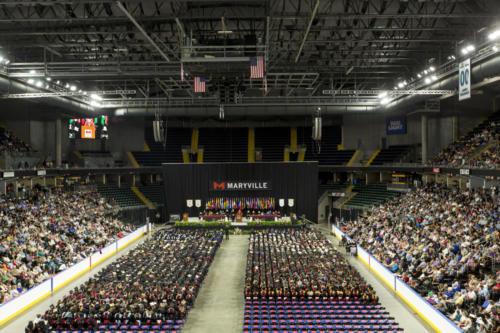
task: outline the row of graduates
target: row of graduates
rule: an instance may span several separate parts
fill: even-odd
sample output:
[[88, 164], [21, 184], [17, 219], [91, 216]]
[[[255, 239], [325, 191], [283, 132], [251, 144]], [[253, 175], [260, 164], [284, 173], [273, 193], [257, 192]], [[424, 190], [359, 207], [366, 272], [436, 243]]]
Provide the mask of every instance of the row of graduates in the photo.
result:
[[250, 237], [250, 245], [247, 260], [247, 264], [245, 288], [245, 296], [255, 298], [284, 298], [297, 299], [326, 298], [344, 300], [358, 300], [368, 304], [378, 304], [378, 298], [371, 287], [362, 278], [333, 247], [331, 243], [319, 232], [305, 228], [300, 230], [275, 231], [254, 233]]
[[193, 303], [199, 289], [223, 237], [223, 231], [182, 231], [170, 229], [157, 231], [152, 238], [104, 268], [95, 276], [50, 307], [35, 324], [31, 323], [26, 332], [42, 332], [56, 330], [94, 330], [100, 325], [120, 325], [163, 324], [168, 320], [178, 320], [184, 318], [189, 308]]

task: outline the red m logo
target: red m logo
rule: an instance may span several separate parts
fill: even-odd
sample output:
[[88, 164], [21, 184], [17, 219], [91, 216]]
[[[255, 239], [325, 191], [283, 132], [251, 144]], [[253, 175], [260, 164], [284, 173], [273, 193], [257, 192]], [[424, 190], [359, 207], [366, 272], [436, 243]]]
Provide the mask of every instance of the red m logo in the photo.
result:
[[226, 183], [224, 182], [221, 183], [213, 182], [213, 189], [215, 190], [219, 189], [221, 190], [225, 190], [226, 186]]

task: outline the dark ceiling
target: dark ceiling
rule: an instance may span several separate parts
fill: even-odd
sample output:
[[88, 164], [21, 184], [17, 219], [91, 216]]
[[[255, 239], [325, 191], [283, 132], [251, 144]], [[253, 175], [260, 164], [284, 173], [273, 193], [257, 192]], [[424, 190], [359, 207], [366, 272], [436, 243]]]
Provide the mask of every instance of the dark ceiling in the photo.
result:
[[[332, 0], [160, 1], [79, 1], [61, 0], [19, 1], [0, 1], [0, 54], [11, 60], [3, 75], [12, 79], [26, 80], [30, 71], [40, 78], [47, 77], [69, 83], [87, 90], [136, 90], [133, 95], [117, 94], [106, 96], [111, 104], [131, 106], [151, 105], [200, 105], [248, 103], [257, 98], [265, 103], [266, 98], [301, 98], [305, 100], [320, 97], [324, 89], [392, 89], [398, 81], [416, 79], [416, 74], [431, 66], [438, 67], [449, 62], [449, 55], [457, 55], [466, 43], [482, 44], [487, 38], [488, 32], [500, 23], [500, 0]], [[249, 79], [249, 57], [260, 56], [265, 57], [268, 91], [264, 90], [264, 79]], [[207, 93], [193, 95], [193, 79], [195, 75], [207, 77]], [[188, 76], [183, 82], [180, 77], [181, 61]]]

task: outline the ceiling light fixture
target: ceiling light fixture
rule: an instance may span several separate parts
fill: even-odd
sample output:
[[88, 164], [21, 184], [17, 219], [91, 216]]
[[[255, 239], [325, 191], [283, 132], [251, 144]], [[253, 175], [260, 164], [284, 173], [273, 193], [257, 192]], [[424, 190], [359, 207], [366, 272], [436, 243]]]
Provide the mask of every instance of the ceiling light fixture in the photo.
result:
[[102, 101], [102, 97], [96, 94], [91, 94], [90, 97], [91, 99], [99, 101]]
[[488, 35], [488, 38], [491, 40], [495, 40], [499, 38], [500, 36], [500, 29], [498, 30], [496, 30], [492, 32]]
[[382, 99], [388, 96], [388, 93], [385, 91], [381, 92], [378, 96], [378, 98]]

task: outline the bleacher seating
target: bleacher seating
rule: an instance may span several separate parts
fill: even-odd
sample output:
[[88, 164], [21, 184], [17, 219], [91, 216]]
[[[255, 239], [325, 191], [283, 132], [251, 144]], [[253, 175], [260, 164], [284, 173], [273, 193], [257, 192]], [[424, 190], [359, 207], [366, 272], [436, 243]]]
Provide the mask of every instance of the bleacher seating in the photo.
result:
[[386, 149], [382, 149], [372, 162], [371, 165], [380, 165], [393, 163], [397, 163], [409, 153], [410, 145], [391, 145]]
[[204, 148], [204, 162], [247, 162], [248, 138], [248, 128], [200, 128], [198, 145]]
[[283, 161], [284, 153], [284, 147], [290, 144], [290, 128], [286, 127], [268, 128], [262, 127], [255, 129], [255, 147], [262, 150], [262, 161]]
[[341, 126], [330, 126], [322, 128], [322, 139], [320, 142], [319, 150], [312, 138], [312, 127], [301, 127], [297, 128], [298, 145], [304, 145], [306, 148], [305, 160], [309, 161], [313, 160], [317, 160], [320, 165], [344, 165], [348, 163], [355, 151], [356, 150], [339, 150], [338, 145], [342, 143], [341, 132]]
[[100, 193], [109, 200], [114, 200], [116, 204], [117, 204], [122, 208], [145, 207], [145, 205], [130, 188], [129, 186], [124, 185], [120, 187], [113, 185], [98, 185], [97, 188]]
[[395, 320], [379, 305], [369, 305], [356, 301], [322, 300], [255, 300], [246, 301], [244, 316], [243, 332], [346, 332], [365, 331], [402, 332]]
[[153, 131], [152, 127], [147, 127], [145, 130], [145, 139], [150, 149], [150, 152], [133, 152], [134, 157], [139, 164], [143, 166], [156, 166], [165, 163], [182, 163], [182, 146], [190, 146], [191, 134], [192, 129], [188, 128], [167, 128], [167, 135], [165, 150], [163, 144], [154, 142]]
[[164, 196], [163, 185], [150, 185], [146, 186], [137, 186], [138, 190], [142, 193], [143, 193], [146, 198], [155, 205], [158, 206], [163, 206], [164, 204]]
[[391, 191], [387, 190], [386, 185], [379, 184], [363, 185], [356, 185], [353, 190], [353, 192], [358, 193], [354, 197], [345, 204], [345, 207], [360, 208], [367, 208], [374, 205], [379, 204], [391, 198], [400, 194], [399, 192]]
[[458, 139], [443, 150], [429, 162], [429, 164], [439, 166], [445, 166], [457, 168], [467, 165], [477, 168], [496, 168], [497, 150], [493, 150], [483, 156], [482, 152], [491, 144], [495, 144], [499, 141], [500, 135], [500, 111], [497, 111], [484, 120], [471, 131]]

